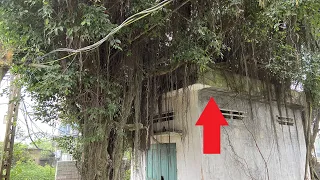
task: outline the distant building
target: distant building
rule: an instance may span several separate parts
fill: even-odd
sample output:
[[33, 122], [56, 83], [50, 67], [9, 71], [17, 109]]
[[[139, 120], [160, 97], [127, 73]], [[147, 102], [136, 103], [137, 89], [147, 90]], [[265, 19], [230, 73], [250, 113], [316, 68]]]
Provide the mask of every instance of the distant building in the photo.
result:
[[54, 154], [52, 153], [44, 153], [48, 155], [44, 156], [43, 155], [43, 150], [41, 149], [33, 148], [29, 148], [27, 149], [26, 149], [31, 157], [35, 162], [37, 164], [43, 166], [47, 165], [54, 166], [55, 162]]
[[[58, 128], [56, 130], [54, 134], [55, 138], [57, 138], [65, 136], [70, 136], [77, 137], [79, 133], [78, 132], [77, 130], [73, 129], [71, 125], [70, 124], [66, 124], [58, 123]], [[57, 147], [55, 152], [55, 156], [57, 161], [72, 161], [73, 159], [72, 155], [66, 152], [65, 152]]]
[[65, 124], [67, 125], [61, 124], [60, 124], [58, 129], [57, 130], [55, 134], [59, 137], [60, 136], [70, 136], [77, 137], [79, 133], [78, 131], [72, 128], [70, 124]]
[[[80, 175], [78, 169], [76, 165], [76, 161], [74, 161], [72, 155], [66, 152], [65, 152], [57, 147], [56, 151], [55, 152], [55, 157], [57, 161], [56, 168], [55, 180], [81, 180]], [[69, 124], [65, 125], [61, 123], [58, 127], [56, 132], [55, 133], [55, 137], [71, 136], [76, 137], [79, 135], [78, 131], [72, 128], [73, 127]]]

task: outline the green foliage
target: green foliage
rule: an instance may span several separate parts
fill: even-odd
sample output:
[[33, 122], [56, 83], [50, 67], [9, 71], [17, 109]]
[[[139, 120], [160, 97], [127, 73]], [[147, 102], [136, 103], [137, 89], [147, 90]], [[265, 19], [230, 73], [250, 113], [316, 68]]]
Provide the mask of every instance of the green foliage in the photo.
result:
[[14, 164], [16, 164], [20, 162], [26, 162], [31, 160], [31, 158], [30, 154], [25, 150], [29, 147], [25, 144], [21, 143], [15, 143], [14, 146], [13, 156], [13, 160]]
[[[120, 153], [123, 136], [127, 134], [120, 126], [138, 119], [149, 119], [148, 115], [143, 109], [139, 109], [144, 98], [157, 98], [174, 86], [187, 86], [187, 83], [179, 83], [188, 78], [180, 77], [179, 68], [195, 64], [195, 77], [210, 65], [220, 66], [228, 70], [240, 74], [280, 84], [284, 82], [301, 82], [312, 97], [313, 101], [318, 104], [319, 85], [319, 64], [317, 52], [320, 35], [320, 4], [319, 0], [293, 1], [267, 1], [262, 0], [252, 1], [229, 0], [223, 1], [190, 1], [184, 4], [175, 1], [169, 5], [123, 29], [96, 49], [79, 53], [60, 52], [49, 53], [58, 48], [79, 49], [98, 41], [128, 17], [158, 2], [150, 0], [140, 0], [128, 3], [115, 1], [93, 1], [14, 0], [14, 1], [5, 0], [0, 2], [0, 42], [6, 46], [14, 48], [15, 52], [13, 72], [21, 74], [21, 80], [31, 94], [35, 102], [35, 114], [40, 121], [51, 122], [59, 119], [65, 123], [73, 124], [81, 134], [78, 138], [64, 137], [57, 139], [59, 145], [80, 160], [82, 152], [92, 154], [94, 150], [93, 144], [99, 146], [101, 152]], [[160, 72], [161, 75], [167, 74], [172, 77], [171, 71], [177, 71], [176, 84], [161, 76], [153, 77], [161, 67], [170, 67], [168, 72]], [[33, 68], [29, 64], [39, 64], [47, 68]], [[171, 88], [165, 89], [164, 84], [170, 84]], [[118, 157], [113, 154], [107, 154], [111, 157]], [[170, 68], [177, 63], [178, 67]], [[108, 146], [109, 150], [102, 150]]]
[[300, 76], [300, 82], [302, 82], [304, 86], [304, 89], [307, 95], [308, 101], [315, 107], [320, 107], [320, 53], [304, 53], [302, 59], [303, 59], [302, 63], [303, 67], [302, 65], [303, 76]]
[[81, 143], [79, 138], [71, 136], [64, 136], [56, 138], [55, 137], [55, 142], [57, 142], [57, 146], [63, 150], [63, 151], [68, 153], [72, 155], [74, 159], [80, 159], [80, 157], [82, 154]]
[[55, 176], [55, 168], [52, 167], [48, 165], [44, 166], [45, 167], [36, 164], [32, 161], [28, 161], [26, 162], [19, 162], [12, 168], [11, 172], [10, 179], [15, 180], [54, 180]]
[[[44, 167], [36, 164], [32, 159], [32, 156], [27, 152], [28, 145], [21, 143], [15, 143], [14, 145], [13, 158], [13, 165], [11, 169], [10, 179], [15, 180], [36, 180], [34, 179], [41, 180], [53, 180], [55, 176], [55, 168], [52, 167], [48, 165], [44, 166]], [[48, 141], [46, 142], [41, 142], [40, 144], [40, 140], [37, 142], [40, 148], [49, 148]], [[2, 158], [3, 146], [3, 142], [0, 142], [0, 154]], [[43, 157], [47, 157], [48, 155], [45, 150], [43, 156]]]
[[131, 171], [130, 170], [126, 170], [124, 180], [130, 180]]
[[[13, 164], [14, 164], [18, 162], [26, 162], [32, 160], [32, 158], [27, 150], [29, 148], [37, 148], [32, 144], [28, 145], [20, 142], [16, 142], [14, 145], [13, 158]], [[54, 150], [52, 145], [52, 141], [50, 140], [43, 139], [39, 139], [35, 141], [36, 145], [42, 150], [41, 153], [41, 157], [47, 157], [51, 156]], [[3, 146], [3, 142], [0, 142], [0, 154], [2, 158]]]
[[[38, 139], [34, 141], [34, 142], [37, 146], [40, 150], [41, 148], [41, 154], [40, 158], [47, 158], [51, 156], [52, 156], [52, 155], [55, 150], [53, 145], [53, 141], [49, 139]], [[34, 148], [36, 148], [33, 143], [29, 144]]]
[[[178, 38], [174, 40], [173, 46], [177, 48], [177, 49], [174, 55], [175, 61], [182, 61], [191, 62], [199, 65], [200, 69], [204, 69], [209, 63], [213, 63], [215, 58], [222, 56], [221, 51], [223, 47], [221, 34], [216, 33], [213, 29], [210, 28], [207, 22], [202, 20], [197, 19], [190, 24], [190, 31], [183, 32]], [[185, 37], [189, 37], [186, 40]]]
[[[26, 144], [20, 143], [16, 143], [14, 144], [13, 159], [13, 164], [16, 164], [18, 162], [26, 162], [30, 160], [31, 160], [31, 156], [29, 154], [26, 150], [28, 146]], [[0, 142], [0, 155], [2, 159], [3, 156], [3, 142]]]
[[[28, 84], [28, 90], [30, 91], [33, 98], [37, 103], [35, 110], [36, 117], [41, 118], [42, 121], [50, 122], [51, 119], [57, 119], [59, 115], [55, 112], [62, 111], [61, 103], [64, 101], [63, 97], [68, 95], [76, 90], [75, 89], [76, 78], [73, 73], [72, 69], [63, 74], [59, 71], [60, 67], [59, 65], [52, 65], [51, 67], [45, 70], [41, 71], [35, 71], [37, 72], [27, 70], [25, 79]], [[38, 78], [34, 79], [35, 75]]]
[[[93, 40], [96, 41], [101, 39], [101, 38], [106, 36], [115, 26], [110, 21], [109, 17], [107, 13], [104, 13], [107, 11], [105, 7], [97, 5], [98, 6], [89, 6], [84, 4], [80, 4], [80, 9], [83, 13], [82, 20], [80, 24], [81, 28], [78, 29], [84, 34], [80, 37], [84, 40], [89, 40], [89, 41]], [[67, 30], [67, 35], [69, 34], [73, 34], [73, 30]], [[74, 26], [73, 29], [75, 28]], [[74, 36], [69, 36], [72, 37]], [[91, 38], [94, 37], [93, 39]]]

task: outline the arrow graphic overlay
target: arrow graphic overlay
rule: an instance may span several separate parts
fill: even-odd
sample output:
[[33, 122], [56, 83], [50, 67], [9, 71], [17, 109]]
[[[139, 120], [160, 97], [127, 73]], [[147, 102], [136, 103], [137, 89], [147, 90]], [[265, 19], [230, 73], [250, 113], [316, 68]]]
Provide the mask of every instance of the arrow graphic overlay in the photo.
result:
[[221, 152], [221, 147], [220, 149], [221, 143], [221, 135], [220, 126], [228, 125], [228, 123], [223, 116], [223, 115], [220, 110], [213, 98], [211, 96], [208, 103], [204, 109], [197, 122], [196, 123], [197, 126], [203, 126], [203, 153], [206, 154], [220, 154]]

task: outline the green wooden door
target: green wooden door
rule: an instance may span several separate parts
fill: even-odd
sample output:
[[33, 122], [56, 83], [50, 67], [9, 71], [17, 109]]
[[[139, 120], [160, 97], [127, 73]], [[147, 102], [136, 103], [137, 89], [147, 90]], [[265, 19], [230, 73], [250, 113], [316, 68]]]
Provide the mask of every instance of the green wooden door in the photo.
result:
[[147, 154], [147, 180], [177, 180], [177, 170], [176, 149], [176, 144], [170, 143], [171, 144], [168, 143], [164, 144], [157, 144], [151, 145], [151, 146]]

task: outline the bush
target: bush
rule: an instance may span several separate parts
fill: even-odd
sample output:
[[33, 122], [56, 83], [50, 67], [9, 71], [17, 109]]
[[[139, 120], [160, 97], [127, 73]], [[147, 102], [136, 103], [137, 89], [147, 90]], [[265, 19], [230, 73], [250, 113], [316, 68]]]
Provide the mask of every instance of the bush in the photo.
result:
[[55, 178], [55, 168], [52, 167], [48, 165], [44, 166], [45, 167], [36, 164], [35, 162], [31, 161], [24, 162], [18, 161], [15, 166], [11, 169], [11, 173], [10, 178], [12, 180], [54, 180]]

